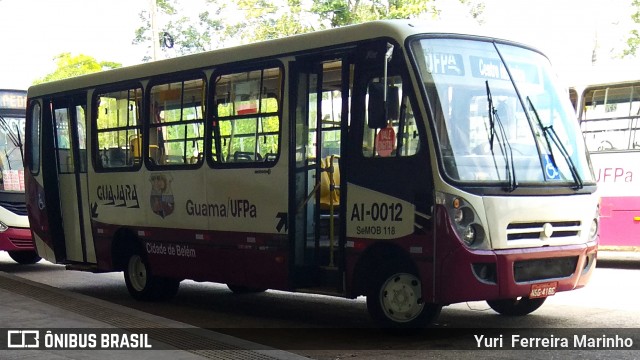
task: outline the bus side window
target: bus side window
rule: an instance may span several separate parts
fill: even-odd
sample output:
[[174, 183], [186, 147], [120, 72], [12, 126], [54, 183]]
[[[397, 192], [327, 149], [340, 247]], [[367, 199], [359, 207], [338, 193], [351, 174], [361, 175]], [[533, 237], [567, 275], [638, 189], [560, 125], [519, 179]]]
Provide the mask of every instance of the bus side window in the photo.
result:
[[198, 77], [182, 81], [158, 84], [151, 87], [151, 107], [150, 111], [151, 117], [149, 127], [149, 145], [148, 160], [151, 165], [192, 165], [200, 163], [204, 149], [204, 116], [205, 112], [204, 97], [206, 85], [205, 79]]
[[281, 126], [280, 111], [280, 102], [282, 77], [280, 68], [276, 67], [243, 72], [219, 75], [216, 79], [214, 92], [216, 108], [214, 125], [216, 137], [212, 144], [212, 161], [219, 163], [265, 163], [274, 162], [279, 152], [279, 135]]
[[100, 169], [123, 168], [136, 168], [140, 165], [133, 160], [132, 151], [129, 139], [141, 133], [140, 106], [142, 99], [142, 88], [137, 87], [128, 89], [119, 90], [98, 94], [94, 100], [97, 110], [94, 114], [94, 126], [97, 130], [97, 149], [94, 153], [96, 163]]
[[[409, 156], [416, 154], [420, 146], [420, 140], [415, 117], [409, 95], [403, 92], [402, 81], [401, 76], [393, 76], [388, 79], [389, 86], [387, 90], [387, 103], [394, 107], [387, 109], [387, 122], [386, 127], [380, 128], [373, 128], [369, 126], [368, 111], [365, 113], [367, 117], [365, 124], [363, 139], [363, 146], [362, 150], [365, 157], [386, 157]], [[372, 79], [371, 83], [381, 83], [382, 79]], [[371, 100], [367, 100], [368, 107]], [[396, 96], [398, 101], [393, 101]], [[373, 95], [369, 95], [368, 98], [373, 97]]]

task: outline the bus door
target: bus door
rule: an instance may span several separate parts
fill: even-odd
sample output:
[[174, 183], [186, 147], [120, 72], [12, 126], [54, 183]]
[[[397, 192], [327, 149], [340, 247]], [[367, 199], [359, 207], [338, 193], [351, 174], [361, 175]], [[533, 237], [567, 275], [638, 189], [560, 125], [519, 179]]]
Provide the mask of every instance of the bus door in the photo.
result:
[[[59, 212], [59, 214], [49, 214], [50, 219], [62, 218], [61, 228], [57, 229], [58, 234], [52, 234], [56, 261], [70, 263], [95, 263], [95, 254], [90, 229], [87, 204], [82, 200], [88, 198], [86, 141], [87, 137], [86, 116], [87, 111], [86, 100], [86, 94], [74, 98], [52, 99], [45, 110], [45, 117], [51, 120], [54, 152], [43, 153], [43, 162], [48, 162], [51, 170], [47, 172], [51, 178], [46, 180], [50, 189], [58, 189], [60, 207], [48, 206], [49, 212]], [[58, 186], [50, 186], [55, 182]]]
[[349, 112], [350, 70], [349, 62], [345, 58], [337, 57], [324, 60], [300, 58], [292, 66], [292, 97], [294, 106], [295, 122], [292, 132], [295, 145], [292, 149], [293, 187], [294, 192], [291, 203], [294, 228], [293, 235], [294, 279], [294, 287], [306, 287], [319, 286], [331, 291], [342, 291], [342, 276], [344, 252], [344, 233], [341, 226], [344, 210], [341, 206], [345, 191], [344, 171], [341, 173], [343, 139], [347, 133]]

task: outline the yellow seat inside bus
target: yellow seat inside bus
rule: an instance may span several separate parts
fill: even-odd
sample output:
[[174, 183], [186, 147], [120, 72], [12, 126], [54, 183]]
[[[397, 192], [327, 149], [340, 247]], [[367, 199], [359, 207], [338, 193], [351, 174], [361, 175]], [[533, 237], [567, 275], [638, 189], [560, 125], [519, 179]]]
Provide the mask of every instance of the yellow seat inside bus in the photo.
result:
[[[131, 136], [129, 141], [130, 151], [130, 164], [137, 164], [141, 162], [142, 158], [142, 135], [139, 134]], [[151, 162], [155, 164], [162, 163], [162, 159], [160, 159], [158, 146], [154, 144], [149, 144], [149, 158]]]
[[[339, 157], [333, 155], [325, 158], [321, 159], [321, 167], [320, 202], [320, 206], [321, 210], [329, 210], [332, 204], [337, 209], [340, 205], [340, 173], [338, 161]], [[331, 192], [331, 185], [333, 185], [334, 190]]]

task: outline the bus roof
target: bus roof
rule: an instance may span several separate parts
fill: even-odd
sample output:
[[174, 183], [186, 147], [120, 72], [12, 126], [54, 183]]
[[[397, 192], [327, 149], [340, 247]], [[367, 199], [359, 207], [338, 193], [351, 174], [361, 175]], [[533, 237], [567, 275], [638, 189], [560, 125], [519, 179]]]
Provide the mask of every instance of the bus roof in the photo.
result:
[[272, 57], [278, 55], [295, 54], [312, 49], [328, 47], [371, 39], [382, 38], [393, 38], [402, 44], [408, 36], [421, 33], [467, 35], [495, 39], [500, 38], [483, 33], [479, 27], [467, 28], [467, 31], [461, 31], [464, 27], [457, 25], [453, 26], [437, 22], [432, 22], [428, 24], [423, 20], [381, 20], [302, 34], [271, 40], [262, 41], [245, 45], [241, 45], [151, 62], [79, 76], [73, 78], [34, 85], [29, 88], [29, 97], [34, 97], [92, 87], [98, 84], [109, 84], [145, 78], [160, 74], [173, 73], [231, 63]]

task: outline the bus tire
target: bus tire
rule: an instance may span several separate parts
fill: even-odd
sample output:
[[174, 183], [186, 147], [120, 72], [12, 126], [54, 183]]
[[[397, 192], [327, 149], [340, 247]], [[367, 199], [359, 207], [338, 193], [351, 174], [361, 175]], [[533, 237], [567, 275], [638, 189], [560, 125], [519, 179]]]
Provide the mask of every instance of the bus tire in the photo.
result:
[[367, 307], [371, 316], [380, 327], [399, 329], [422, 328], [431, 324], [439, 316], [442, 306], [424, 302], [422, 298], [421, 281], [413, 272], [402, 270], [398, 271], [382, 271], [373, 281], [367, 295]]
[[266, 291], [268, 289], [262, 288], [256, 288], [238, 285], [231, 284], [227, 284], [227, 287], [235, 294], [244, 294], [261, 293]]
[[34, 264], [40, 261], [41, 257], [37, 253], [36, 251], [8, 251], [9, 256], [17, 263], [25, 265], [30, 264]]
[[522, 297], [520, 298], [493, 300], [488, 300], [487, 303], [493, 310], [502, 315], [511, 316], [524, 316], [536, 310], [543, 305], [547, 297], [541, 298], [534, 298]]
[[152, 301], [165, 300], [175, 296], [179, 288], [180, 282], [179, 280], [154, 276], [147, 261], [146, 257], [135, 251], [130, 254], [125, 265], [124, 272], [125, 282], [130, 295], [135, 299], [141, 301]]

